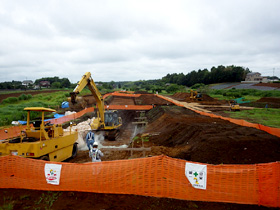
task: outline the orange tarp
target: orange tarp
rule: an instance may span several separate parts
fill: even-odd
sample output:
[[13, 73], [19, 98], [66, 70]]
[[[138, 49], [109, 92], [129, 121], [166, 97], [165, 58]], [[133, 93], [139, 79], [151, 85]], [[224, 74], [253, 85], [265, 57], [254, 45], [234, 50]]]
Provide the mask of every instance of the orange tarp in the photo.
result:
[[62, 165], [61, 177], [59, 185], [55, 185], [47, 184], [44, 171], [44, 167], [46, 163], [53, 163], [39, 160], [29, 159], [16, 156], [6, 156], [0, 158], [0, 188], [11, 188], [54, 191], [74, 191], [119, 194], [130, 194], [159, 197], [163, 197], [187, 200], [218, 202], [224, 202], [244, 204], [253, 204], [274, 207], [280, 207], [280, 163], [273, 163], [250, 165], [213, 165], [207, 164], [207, 185], [206, 190], [196, 189], [192, 187], [185, 174], [185, 166], [188, 161], [178, 159], [174, 159], [166, 156], [157, 156], [153, 157], [127, 160], [107, 161], [96, 163], [58, 163]]

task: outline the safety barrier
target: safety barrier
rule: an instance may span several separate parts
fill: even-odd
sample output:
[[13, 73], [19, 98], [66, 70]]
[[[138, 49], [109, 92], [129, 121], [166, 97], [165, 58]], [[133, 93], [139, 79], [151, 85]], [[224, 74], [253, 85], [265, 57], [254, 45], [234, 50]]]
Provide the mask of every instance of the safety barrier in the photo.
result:
[[107, 105], [106, 104], [105, 109], [116, 110], [149, 110], [153, 108], [153, 105]]
[[[158, 197], [163, 197], [187, 200], [215, 202], [220, 202], [261, 205], [271, 207], [280, 207], [280, 162], [263, 164], [247, 165], [215, 165], [207, 164], [207, 176], [206, 189], [195, 189], [187, 177], [188, 161], [163, 156], [125, 160], [107, 161], [96, 163], [58, 163], [24, 158], [10, 155], [0, 158], [0, 188], [10, 188], [40, 190], [51, 191], [73, 191], [116, 194], [129, 194]], [[60, 185], [48, 184], [45, 173], [45, 164], [61, 164]], [[56, 170], [52, 171], [48, 170], [47, 174], [51, 172], [58, 173]]]
[[109, 93], [104, 95], [103, 97], [104, 99], [109, 96], [111, 95], [114, 96], [129, 97], [139, 97], [143, 94], [126, 93], [114, 92], [113, 93]]
[[[189, 109], [197, 113], [202, 115], [207, 116], [214, 118], [218, 118], [229, 121], [232, 123], [243, 126], [256, 128], [257, 129], [262, 130], [266, 132], [275, 136], [280, 137], [280, 129], [262, 125], [261, 124], [251, 123], [244, 120], [238, 119], [234, 119], [226, 117], [221, 117], [223, 116], [213, 114], [200, 111], [187, 107]], [[165, 97], [161, 95], [156, 95], [156, 96], [171, 102], [178, 106], [184, 107], [184, 105], [177, 102], [169, 98]]]

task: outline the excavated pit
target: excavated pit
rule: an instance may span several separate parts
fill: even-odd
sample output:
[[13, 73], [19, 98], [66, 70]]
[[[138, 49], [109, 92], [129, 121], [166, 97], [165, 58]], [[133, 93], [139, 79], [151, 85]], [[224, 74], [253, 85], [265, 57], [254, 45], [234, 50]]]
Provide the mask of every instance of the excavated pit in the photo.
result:
[[[139, 111], [118, 110], [123, 120], [123, 124], [119, 137], [113, 142], [104, 140], [100, 143], [104, 146], [116, 145], [115, 146], [126, 145], [135, 148], [143, 147], [151, 148], [151, 151], [146, 151], [144, 156], [152, 156], [164, 154], [172, 157], [197, 162], [213, 164], [247, 164], [262, 163], [278, 161], [280, 158], [280, 138], [269, 134], [263, 131], [256, 129], [237, 125], [224, 120], [200, 115], [186, 108], [171, 105], [171, 103], [152, 94], [146, 94], [136, 98], [121, 97], [113, 96], [110, 100], [110, 104], [124, 105], [131, 104], [139, 104], [143, 105], [152, 104], [158, 104], [152, 110], [144, 112], [148, 123], [144, 129], [142, 124], [140, 129], [139, 124], [135, 125], [139, 116]], [[102, 148], [105, 154], [103, 161], [143, 157], [143, 151], [130, 152], [129, 150], [125, 151]], [[80, 151], [77, 157], [69, 162], [86, 162], [90, 161], [87, 151]], [[203, 101], [209, 98], [209, 103], [216, 104], [222, 103], [208, 96], [204, 95]], [[188, 95], [187, 93], [183, 93], [171, 96], [173, 98], [186, 99]], [[144, 133], [146, 137], [146, 141], [142, 142], [140, 137]], [[136, 134], [138, 136], [137, 140], [132, 141]], [[134, 130], [141, 130], [141, 133], [136, 132]]]
[[[185, 108], [174, 106], [169, 102], [152, 95], [145, 95], [140, 98], [123, 98], [111, 97], [106, 100], [106, 104], [126, 105], [130, 103], [142, 105], [153, 104], [157, 106], [151, 110], [143, 112], [135, 111], [120, 110], [119, 112], [123, 120], [123, 126], [120, 134], [115, 142], [103, 141], [102, 143], [105, 147], [112, 145], [119, 146], [125, 144], [138, 148], [144, 146], [152, 149], [145, 153], [146, 156], [163, 154], [173, 157], [198, 162], [217, 164], [226, 164], [261, 163], [279, 161], [280, 157], [280, 149], [279, 138], [259, 130], [251, 128], [239, 126], [223, 120], [203, 116]], [[203, 209], [211, 210], [212, 209], [270, 209], [266, 207], [255, 205], [248, 205], [225, 203], [208, 202], [188, 201], [166, 198], [161, 198], [142, 196], [77, 192], [60, 192], [58, 198], [53, 204], [52, 209], [113, 209], [117, 210], [128, 209]], [[34, 203], [42, 209], [50, 207], [38, 202], [42, 197], [46, 196], [50, 192], [21, 189], [1, 189], [0, 194], [4, 199], [0, 200], [0, 206], [5, 204], [5, 199], [13, 196], [14, 209], [23, 209], [32, 208]], [[101, 148], [105, 155], [102, 161], [144, 157], [142, 152], [136, 152], [112, 150]], [[87, 150], [82, 151], [80, 150], [76, 158], [69, 160], [69, 162], [82, 163], [90, 161]], [[208, 99], [204, 94], [203, 101], [199, 104], [219, 105], [224, 103], [212, 98]], [[189, 95], [185, 93], [183, 94], [177, 94], [170, 97], [180, 101], [189, 101]], [[260, 99], [259, 103], [278, 106], [280, 107], [280, 103], [273, 99]], [[148, 123], [143, 129], [143, 125], [132, 123], [139, 121], [139, 117], [144, 114]], [[93, 106], [95, 100], [91, 95], [85, 98], [88, 107]], [[89, 125], [86, 121], [93, 116], [92, 114], [86, 114], [81, 121], [84, 121], [85, 127]], [[81, 130], [82, 139], [84, 138], [87, 131]], [[146, 141], [141, 141], [142, 133], [144, 136]], [[135, 134], [138, 138], [131, 142]], [[136, 131], [141, 131], [138, 135]]]

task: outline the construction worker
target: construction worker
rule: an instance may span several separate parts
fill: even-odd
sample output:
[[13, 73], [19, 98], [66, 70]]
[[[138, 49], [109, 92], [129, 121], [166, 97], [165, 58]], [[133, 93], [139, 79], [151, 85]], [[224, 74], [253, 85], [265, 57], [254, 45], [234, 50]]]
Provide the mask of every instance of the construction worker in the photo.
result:
[[92, 160], [92, 162], [101, 162], [101, 157], [103, 157], [104, 156], [102, 152], [98, 149], [98, 143], [96, 142], [94, 142], [92, 147], [89, 152], [89, 156]]
[[94, 138], [94, 132], [91, 130], [87, 133], [86, 138], [86, 143], [88, 147], [89, 151], [91, 148], [90, 146], [92, 146], [92, 148], [95, 141]]

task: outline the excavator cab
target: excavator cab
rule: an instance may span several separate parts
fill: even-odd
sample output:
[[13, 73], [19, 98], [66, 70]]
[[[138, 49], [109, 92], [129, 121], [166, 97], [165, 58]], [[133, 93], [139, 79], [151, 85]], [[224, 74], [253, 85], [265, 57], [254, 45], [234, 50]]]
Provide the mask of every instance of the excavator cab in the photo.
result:
[[191, 96], [190, 94], [190, 98], [191, 100], [202, 101], [202, 94], [197, 92], [197, 91], [190, 90]]
[[121, 123], [121, 119], [118, 115], [118, 111], [116, 110], [107, 110], [109, 111], [105, 111], [104, 116], [105, 114], [105, 126], [110, 126], [114, 127], [120, 125]]

